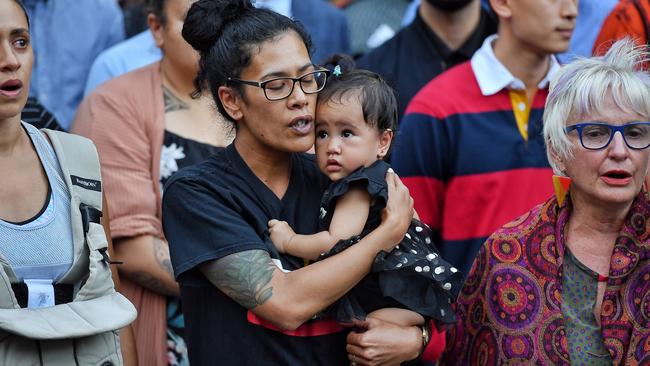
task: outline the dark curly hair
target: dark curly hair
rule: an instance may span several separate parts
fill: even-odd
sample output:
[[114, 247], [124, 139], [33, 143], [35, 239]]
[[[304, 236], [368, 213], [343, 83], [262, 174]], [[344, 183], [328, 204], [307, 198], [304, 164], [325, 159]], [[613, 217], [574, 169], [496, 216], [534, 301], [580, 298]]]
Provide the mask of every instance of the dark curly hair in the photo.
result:
[[332, 100], [339, 102], [350, 92], [359, 94], [364, 119], [368, 125], [375, 127], [380, 131], [390, 130], [395, 131], [397, 127], [398, 114], [397, 103], [394, 91], [380, 75], [370, 71], [356, 68], [354, 61], [347, 55], [334, 55], [322, 65], [332, 72], [325, 87], [318, 95], [318, 104]]
[[241, 85], [234, 83], [229, 83], [228, 77], [239, 77], [243, 69], [251, 63], [253, 50], [258, 49], [263, 42], [273, 39], [286, 32], [292, 31], [298, 34], [311, 54], [311, 39], [301, 25], [289, 18], [267, 9], [255, 8], [249, 0], [199, 0], [192, 5], [188, 12], [182, 32], [184, 39], [196, 50], [200, 53], [199, 71], [195, 81], [196, 86], [195, 97], [201, 94], [204, 89], [209, 88], [220, 113], [230, 121], [235, 121], [226, 112], [217, 94], [219, 87], [225, 85], [229, 85], [243, 95]]

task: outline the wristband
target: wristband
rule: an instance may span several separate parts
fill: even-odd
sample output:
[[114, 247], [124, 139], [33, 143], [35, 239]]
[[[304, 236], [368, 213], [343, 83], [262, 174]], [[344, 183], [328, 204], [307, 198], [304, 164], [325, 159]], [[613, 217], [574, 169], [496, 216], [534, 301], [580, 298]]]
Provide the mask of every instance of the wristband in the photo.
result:
[[422, 332], [422, 344], [419, 356], [422, 356], [431, 339], [431, 324], [428, 320], [420, 327]]

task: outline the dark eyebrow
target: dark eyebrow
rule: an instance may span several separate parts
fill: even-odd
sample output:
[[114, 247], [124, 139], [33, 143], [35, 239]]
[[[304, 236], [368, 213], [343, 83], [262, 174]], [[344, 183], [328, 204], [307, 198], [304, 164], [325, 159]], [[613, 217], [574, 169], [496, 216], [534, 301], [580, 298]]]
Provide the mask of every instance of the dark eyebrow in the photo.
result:
[[[265, 78], [272, 77], [286, 77], [289, 75], [285, 72], [281, 71], [276, 71], [278, 72], [273, 72], [263, 75], [260, 79], [260, 80], [264, 80]], [[299, 68], [298, 71], [301, 73], [305, 71], [311, 67], [316, 67], [316, 65], [312, 63], [308, 63]]]
[[18, 29], [14, 29], [10, 32], [10, 36], [22, 35], [26, 34], [29, 35], [29, 30], [24, 28], [16, 28]]

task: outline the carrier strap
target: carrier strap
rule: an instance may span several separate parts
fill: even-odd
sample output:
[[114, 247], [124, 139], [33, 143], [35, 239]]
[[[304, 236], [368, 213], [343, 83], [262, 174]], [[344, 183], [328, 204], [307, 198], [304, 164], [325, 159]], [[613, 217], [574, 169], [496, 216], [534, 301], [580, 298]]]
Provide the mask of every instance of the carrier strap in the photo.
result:
[[102, 210], [102, 193], [101, 174], [98, 155], [95, 147], [91, 140], [80, 136], [52, 130], [45, 129], [41, 130], [48, 136], [55, 150], [67, 184], [71, 192], [71, 203], [77, 203], [72, 205], [72, 209], [75, 210], [79, 207], [78, 203], [83, 203], [100, 211]]

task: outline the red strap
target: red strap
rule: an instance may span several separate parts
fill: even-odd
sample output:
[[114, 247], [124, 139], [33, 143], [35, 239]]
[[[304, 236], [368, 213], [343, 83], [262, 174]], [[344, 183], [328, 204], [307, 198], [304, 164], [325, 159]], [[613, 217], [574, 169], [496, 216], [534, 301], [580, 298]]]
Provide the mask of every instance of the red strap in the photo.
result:
[[605, 275], [598, 274], [598, 282], [608, 282], [609, 278], [608, 276], [603, 276]]
[[328, 319], [314, 321], [306, 323], [294, 330], [284, 330], [275, 326], [266, 320], [258, 316], [249, 310], [247, 316], [248, 321], [253, 324], [259, 325], [265, 328], [279, 332], [289, 336], [319, 336], [337, 333], [345, 329], [345, 328], [336, 322], [336, 321]]

